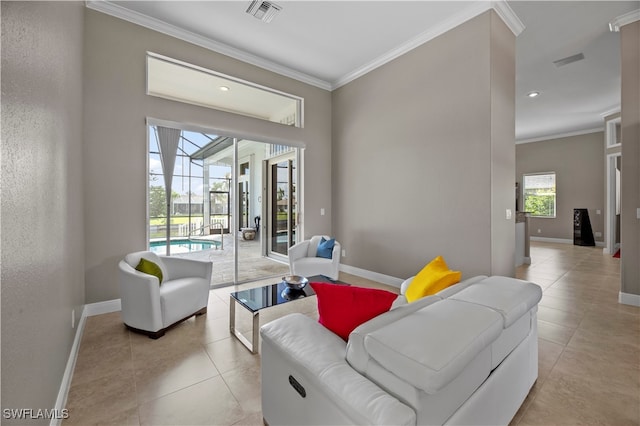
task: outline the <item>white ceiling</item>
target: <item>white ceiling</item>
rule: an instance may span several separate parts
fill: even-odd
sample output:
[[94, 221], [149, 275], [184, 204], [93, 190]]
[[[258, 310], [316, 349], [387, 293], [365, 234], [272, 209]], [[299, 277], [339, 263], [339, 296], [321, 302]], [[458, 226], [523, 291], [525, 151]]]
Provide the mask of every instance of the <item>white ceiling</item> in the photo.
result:
[[[223, 1], [101, 1], [88, 1], [88, 6], [166, 33], [329, 90], [336, 88], [461, 22], [491, 7], [514, 13], [525, 27], [516, 40], [516, 140], [526, 141], [560, 135], [584, 133], [603, 128], [603, 115], [619, 109], [620, 95], [619, 33], [610, 33], [608, 23], [618, 17], [640, 8], [640, 1], [509, 1], [510, 11], [504, 2], [474, 1], [297, 1], [273, 0], [284, 9], [268, 24], [245, 13], [251, 0]], [[586, 59], [558, 68], [552, 62], [582, 52]], [[542, 94], [533, 100], [525, 95], [532, 90]]]

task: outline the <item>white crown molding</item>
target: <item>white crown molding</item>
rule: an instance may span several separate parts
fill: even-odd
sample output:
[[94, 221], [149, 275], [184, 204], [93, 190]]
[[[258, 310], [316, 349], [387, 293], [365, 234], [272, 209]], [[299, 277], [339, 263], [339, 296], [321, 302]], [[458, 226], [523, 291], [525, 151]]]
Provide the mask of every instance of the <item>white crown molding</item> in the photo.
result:
[[517, 37], [524, 29], [524, 25], [504, 0], [490, 1], [478, 1], [457, 14], [401, 45], [393, 49], [361, 67], [346, 74], [333, 83], [328, 82], [219, 42], [182, 29], [162, 21], [125, 8], [106, 0], [86, 0], [86, 7], [127, 21], [188, 42], [236, 59], [325, 90], [334, 90], [379, 67], [427, 42], [488, 10], [493, 9]]
[[174, 26], [165, 22], [125, 8], [105, 0], [86, 0], [86, 7], [130, 22], [179, 39], [253, 65], [325, 90], [331, 90], [332, 85], [328, 82], [254, 55]]
[[594, 133], [600, 132], [604, 132], [604, 122], [602, 127], [595, 128], [583, 130], [569, 132], [549, 135], [540, 137], [533, 138], [520, 140], [516, 140], [515, 144], [521, 144], [537, 142], [563, 138], [568, 137], [577, 136]]
[[619, 32], [621, 27], [628, 24], [638, 21], [640, 21], [640, 9], [632, 11], [615, 18], [609, 23], [609, 28], [611, 32]]
[[617, 114], [621, 113], [621, 109], [619, 104], [618, 106], [615, 107], [607, 110], [601, 113], [600, 115], [603, 119], [611, 115]]
[[332, 87], [332, 91], [362, 76], [400, 56], [437, 37], [481, 14], [493, 8], [499, 16], [516, 36], [520, 34], [524, 29], [524, 25], [506, 2], [507, 1], [482, 1], [476, 2], [459, 13], [420, 34], [361, 67], [352, 71], [338, 79]]
[[519, 18], [511, 8], [506, 1], [502, 0], [497, 1], [492, 1], [492, 7], [496, 12], [514, 34], [517, 38], [524, 30], [525, 26]]

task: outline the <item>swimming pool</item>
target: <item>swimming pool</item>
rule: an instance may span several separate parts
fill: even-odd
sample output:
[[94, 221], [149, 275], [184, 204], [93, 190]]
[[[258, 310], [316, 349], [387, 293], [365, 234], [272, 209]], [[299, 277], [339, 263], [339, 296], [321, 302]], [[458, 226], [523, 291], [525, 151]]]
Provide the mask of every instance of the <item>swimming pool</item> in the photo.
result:
[[[216, 248], [220, 246], [220, 241], [193, 240], [185, 239], [180, 240], [171, 240], [170, 244], [171, 248], [171, 254], [183, 253], [206, 250]], [[160, 254], [166, 254], [166, 241], [152, 241], [150, 244], [150, 251]]]

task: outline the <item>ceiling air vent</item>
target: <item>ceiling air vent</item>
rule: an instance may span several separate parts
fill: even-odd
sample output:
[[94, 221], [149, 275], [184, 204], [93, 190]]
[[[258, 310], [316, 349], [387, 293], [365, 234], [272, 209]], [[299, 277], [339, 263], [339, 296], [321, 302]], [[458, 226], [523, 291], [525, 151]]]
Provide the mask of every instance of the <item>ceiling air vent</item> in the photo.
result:
[[263, 21], [267, 23], [271, 21], [275, 16], [278, 13], [282, 10], [282, 7], [269, 1], [265, 1], [253, 0], [250, 5], [246, 12]]
[[583, 53], [579, 53], [565, 58], [554, 61], [553, 62], [556, 66], [557, 67], [568, 65], [568, 64], [582, 60], [585, 58]]

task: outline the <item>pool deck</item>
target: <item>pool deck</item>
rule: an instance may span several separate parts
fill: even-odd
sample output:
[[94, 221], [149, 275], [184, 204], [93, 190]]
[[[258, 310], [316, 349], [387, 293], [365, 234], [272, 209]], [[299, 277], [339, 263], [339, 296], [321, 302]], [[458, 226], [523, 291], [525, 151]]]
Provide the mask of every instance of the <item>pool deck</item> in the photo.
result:
[[[173, 256], [209, 261], [213, 261], [212, 286], [221, 286], [227, 284], [233, 284], [235, 265], [234, 259], [235, 243], [238, 247], [238, 283], [269, 277], [281, 277], [289, 272], [289, 263], [284, 263], [261, 255], [261, 243], [258, 236], [253, 240], [244, 240], [240, 233], [234, 239], [231, 234], [223, 234], [223, 248], [215, 248], [192, 252], [172, 253]], [[203, 236], [191, 237], [190, 240], [215, 241], [220, 242], [220, 234]]]

